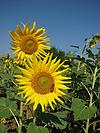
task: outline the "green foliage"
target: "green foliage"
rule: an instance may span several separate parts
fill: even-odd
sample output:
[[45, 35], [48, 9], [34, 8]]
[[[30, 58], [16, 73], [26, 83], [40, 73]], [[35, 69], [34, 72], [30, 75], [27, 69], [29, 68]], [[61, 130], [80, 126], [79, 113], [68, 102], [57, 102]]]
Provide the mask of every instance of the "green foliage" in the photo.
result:
[[76, 121], [79, 120], [87, 120], [87, 119], [92, 117], [94, 114], [95, 112], [96, 114], [96, 109], [97, 111], [96, 106], [93, 106], [89, 107], [85, 105], [86, 103], [87, 102], [80, 100], [82, 99], [74, 98], [73, 97], [72, 104], [72, 110], [74, 113], [74, 118]]
[[[37, 110], [33, 112], [31, 106], [26, 106], [24, 103], [23, 97], [20, 97], [20, 95], [17, 95], [18, 91], [17, 88], [18, 86], [13, 75], [21, 73], [20, 72], [17, 68], [16, 65], [10, 57], [9, 55], [8, 55], [4, 57], [0, 58], [0, 133], [14, 132], [13, 133], [19, 132], [18, 127], [20, 125], [22, 133], [51, 133], [55, 132], [60, 133], [69, 133], [73, 132], [81, 133], [85, 131], [85, 133], [93, 132], [97, 133], [100, 129], [99, 124], [100, 126], [100, 46], [99, 48], [100, 40], [100, 36], [99, 34], [95, 34], [92, 38], [88, 39], [85, 39], [85, 43], [83, 49], [82, 48], [81, 50], [79, 46], [72, 45], [73, 48], [77, 49], [77, 52], [70, 52], [66, 53], [53, 47], [49, 52], [53, 52], [53, 58], [57, 57], [63, 61], [66, 60], [65, 64], [63, 65], [69, 65], [70, 69], [65, 75], [71, 77], [72, 83], [71, 81], [70, 90], [67, 91], [68, 95], [68, 97], [65, 96], [61, 99], [64, 101], [64, 105], [59, 105], [58, 103], [55, 107], [54, 106], [55, 110], [52, 110], [48, 107], [46, 110], [46, 112], [42, 113], [40, 109]], [[9, 121], [11, 121], [12, 125], [11, 126]], [[23, 108], [21, 108], [21, 105], [23, 105]]]
[[89, 47], [90, 49], [94, 47], [100, 40], [100, 35], [98, 34], [96, 34], [96, 36], [95, 34], [89, 42]]
[[58, 111], [54, 113], [43, 113], [39, 114], [37, 118], [37, 122], [36, 123], [40, 125], [43, 124], [44, 125], [48, 124], [49, 125], [53, 125], [57, 128], [63, 129], [66, 128], [67, 122], [65, 119], [67, 117], [68, 111]]
[[65, 60], [65, 52], [61, 50], [58, 50], [54, 47], [52, 47], [50, 51], [52, 54], [53, 52], [53, 58], [58, 57], [56, 58], [63, 60], [61, 61]]
[[8, 118], [12, 116], [12, 112], [17, 115], [18, 115], [17, 104], [16, 106], [16, 101], [12, 101], [6, 98], [2, 98], [4, 97], [0, 98], [0, 117]]
[[47, 128], [39, 126], [37, 126], [33, 123], [30, 123], [27, 130], [27, 133], [49, 133]]

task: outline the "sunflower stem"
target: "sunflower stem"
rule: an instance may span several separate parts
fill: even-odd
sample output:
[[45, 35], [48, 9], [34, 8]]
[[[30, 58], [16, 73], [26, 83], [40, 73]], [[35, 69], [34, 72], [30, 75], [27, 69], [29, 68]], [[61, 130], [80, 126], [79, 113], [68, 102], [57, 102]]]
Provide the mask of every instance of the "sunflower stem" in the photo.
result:
[[[18, 133], [22, 133], [22, 124], [23, 126], [22, 121], [23, 109], [23, 102], [20, 102], [20, 111], [19, 118], [19, 122]], [[23, 98], [23, 94], [21, 94], [21, 98]]]
[[[90, 98], [89, 107], [91, 107], [93, 103], [92, 104], [93, 100], [93, 90], [95, 86], [96, 77], [97, 71], [97, 67], [96, 67], [93, 74], [93, 80], [91, 90], [92, 90], [90, 94]], [[85, 133], [88, 133], [89, 131], [89, 121], [90, 121], [88, 117], [86, 125]]]
[[[88, 133], [89, 129], [89, 121], [90, 121], [88, 117], [86, 125], [85, 133]], [[90, 100], [89, 107], [91, 107], [92, 106], [93, 94], [92, 92], [90, 96]]]

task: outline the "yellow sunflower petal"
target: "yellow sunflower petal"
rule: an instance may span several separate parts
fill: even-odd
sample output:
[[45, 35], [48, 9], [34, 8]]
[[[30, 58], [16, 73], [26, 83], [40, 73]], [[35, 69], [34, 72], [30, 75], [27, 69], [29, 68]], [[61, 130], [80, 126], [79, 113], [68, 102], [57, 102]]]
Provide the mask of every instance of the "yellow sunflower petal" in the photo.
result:
[[57, 83], [56, 87], [61, 89], [66, 90], [70, 88], [68, 87], [63, 84]]
[[56, 96], [55, 98], [59, 103], [64, 104], [64, 103], [60, 98]]
[[38, 29], [35, 33], [35, 36], [40, 36], [41, 34], [41, 36], [45, 34], [45, 29], [43, 28]]
[[60, 71], [55, 72], [51, 75], [56, 76], [57, 76], [62, 74], [68, 70], [65, 69]]
[[51, 64], [50, 68], [49, 69], [49, 70], [51, 73], [55, 71], [55, 70], [59, 65], [61, 60], [59, 59], [55, 64]]
[[36, 95], [34, 104], [33, 108], [35, 111], [39, 103], [39, 99], [40, 99], [38, 95], [37, 97]]
[[32, 73], [28, 71], [27, 70], [17, 66], [17, 68], [21, 70], [24, 75], [27, 76], [31, 77]]
[[49, 101], [50, 106], [52, 109], [53, 111], [54, 109], [54, 108], [51, 101]]
[[36, 32], [36, 22], [33, 22], [33, 26], [31, 30], [30, 31], [31, 35], [32, 34]]
[[20, 39], [19, 35], [15, 32], [10, 32], [10, 35], [13, 40], [20, 40]]

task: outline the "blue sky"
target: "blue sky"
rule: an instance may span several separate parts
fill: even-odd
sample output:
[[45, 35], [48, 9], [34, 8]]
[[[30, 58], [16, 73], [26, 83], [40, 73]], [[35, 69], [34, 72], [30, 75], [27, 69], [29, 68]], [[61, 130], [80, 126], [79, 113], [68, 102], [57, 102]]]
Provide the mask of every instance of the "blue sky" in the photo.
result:
[[47, 31], [47, 35], [50, 37], [51, 41], [51, 45], [59, 49], [61, 49], [65, 51], [69, 51], [72, 50], [69, 45], [80, 45], [80, 47], [83, 47], [84, 39], [87, 37], [92, 37], [92, 35], [96, 33], [100, 33], [100, 0], [0, 0], [0, 55], [3, 55], [9, 52], [13, 52], [12, 51], [8, 49], [11, 47], [10, 40], [9, 31], [15, 31], [15, 29], [16, 25], [21, 23], [22, 22], [26, 24], [29, 20], [31, 23], [36, 20], [38, 28], [43, 27], [45, 27]]

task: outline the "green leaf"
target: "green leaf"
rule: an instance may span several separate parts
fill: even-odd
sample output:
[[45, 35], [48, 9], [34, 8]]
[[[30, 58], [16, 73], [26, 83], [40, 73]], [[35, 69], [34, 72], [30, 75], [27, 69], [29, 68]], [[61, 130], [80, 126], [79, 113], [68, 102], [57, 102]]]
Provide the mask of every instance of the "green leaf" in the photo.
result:
[[39, 127], [38, 126], [37, 131], [36, 133], [49, 133], [48, 129], [44, 127]]
[[0, 123], [0, 133], [7, 133], [5, 125]]
[[37, 127], [34, 123], [30, 123], [27, 130], [27, 133], [49, 133], [48, 129], [44, 127], [38, 126]]
[[62, 119], [60, 119], [61, 124], [57, 123], [54, 124], [56, 128], [63, 129], [65, 129], [67, 125], [67, 124], [66, 120]]
[[59, 111], [55, 113], [51, 113], [54, 115], [59, 118], [65, 118], [67, 115], [68, 111]]
[[64, 119], [67, 117], [68, 111], [59, 111], [55, 113], [51, 113], [54, 115], [59, 119], [60, 123], [56, 122], [54, 122], [55, 127], [58, 128], [62, 129], [66, 128], [67, 124], [66, 120]]
[[61, 123], [58, 117], [53, 114], [47, 113], [41, 113], [41, 115], [40, 113], [38, 117], [39, 121], [41, 121], [46, 124], [51, 123], [60, 123], [61, 125]]
[[[16, 96], [15, 93], [9, 90], [6, 91], [7, 98], [12, 99]], [[9, 87], [9, 89], [10, 89], [10, 88]]]
[[6, 117], [4, 118], [11, 117], [12, 116], [7, 106], [7, 99], [5, 98], [1, 98], [0, 101], [0, 117]]
[[64, 129], [66, 127], [67, 123], [65, 120], [65, 119], [67, 116], [68, 111], [57, 111], [59, 112], [51, 113], [43, 113], [39, 114], [39, 115], [37, 119], [37, 124], [40, 125], [41, 125], [41, 123], [43, 124], [47, 124], [56, 125], [54, 126], [58, 128], [59, 127], [60, 129]]
[[64, 105], [63, 103], [62, 108], [70, 111], [71, 110], [65, 103]]
[[89, 112], [91, 116], [95, 113], [96, 113], [97, 109], [96, 106], [93, 106], [89, 107]]
[[93, 79], [93, 77], [94, 76], [90, 75], [86, 78], [85, 83], [87, 85], [91, 84], [89, 85], [91, 85], [93, 81], [92, 77]]
[[0, 118], [4, 118], [2, 117], [7, 118], [8, 118], [12, 116], [11, 112], [9, 112], [11, 111], [6, 108], [1, 108], [0, 106]]
[[77, 120], [87, 120], [87, 119], [92, 117], [96, 111], [97, 110], [95, 106], [93, 106], [89, 107], [85, 106], [85, 102], [80, 99], [76, 98], [73, 98], [72, 105], [72, 110], [74, 113], [74, 119]]
[[[0, 98], [0, 117], [8, 118], [12, 116], [12, 113], [11, 112], [12, 111], [14, 114], [18, 114], [18, 112], [17, 112], [17, 104], [16, 104], [16, 101], [11, 101], [9, 99], [6, 98], [3, 98], [4, 97]], [[12, 110], [10, 111], [10, 110]]]

